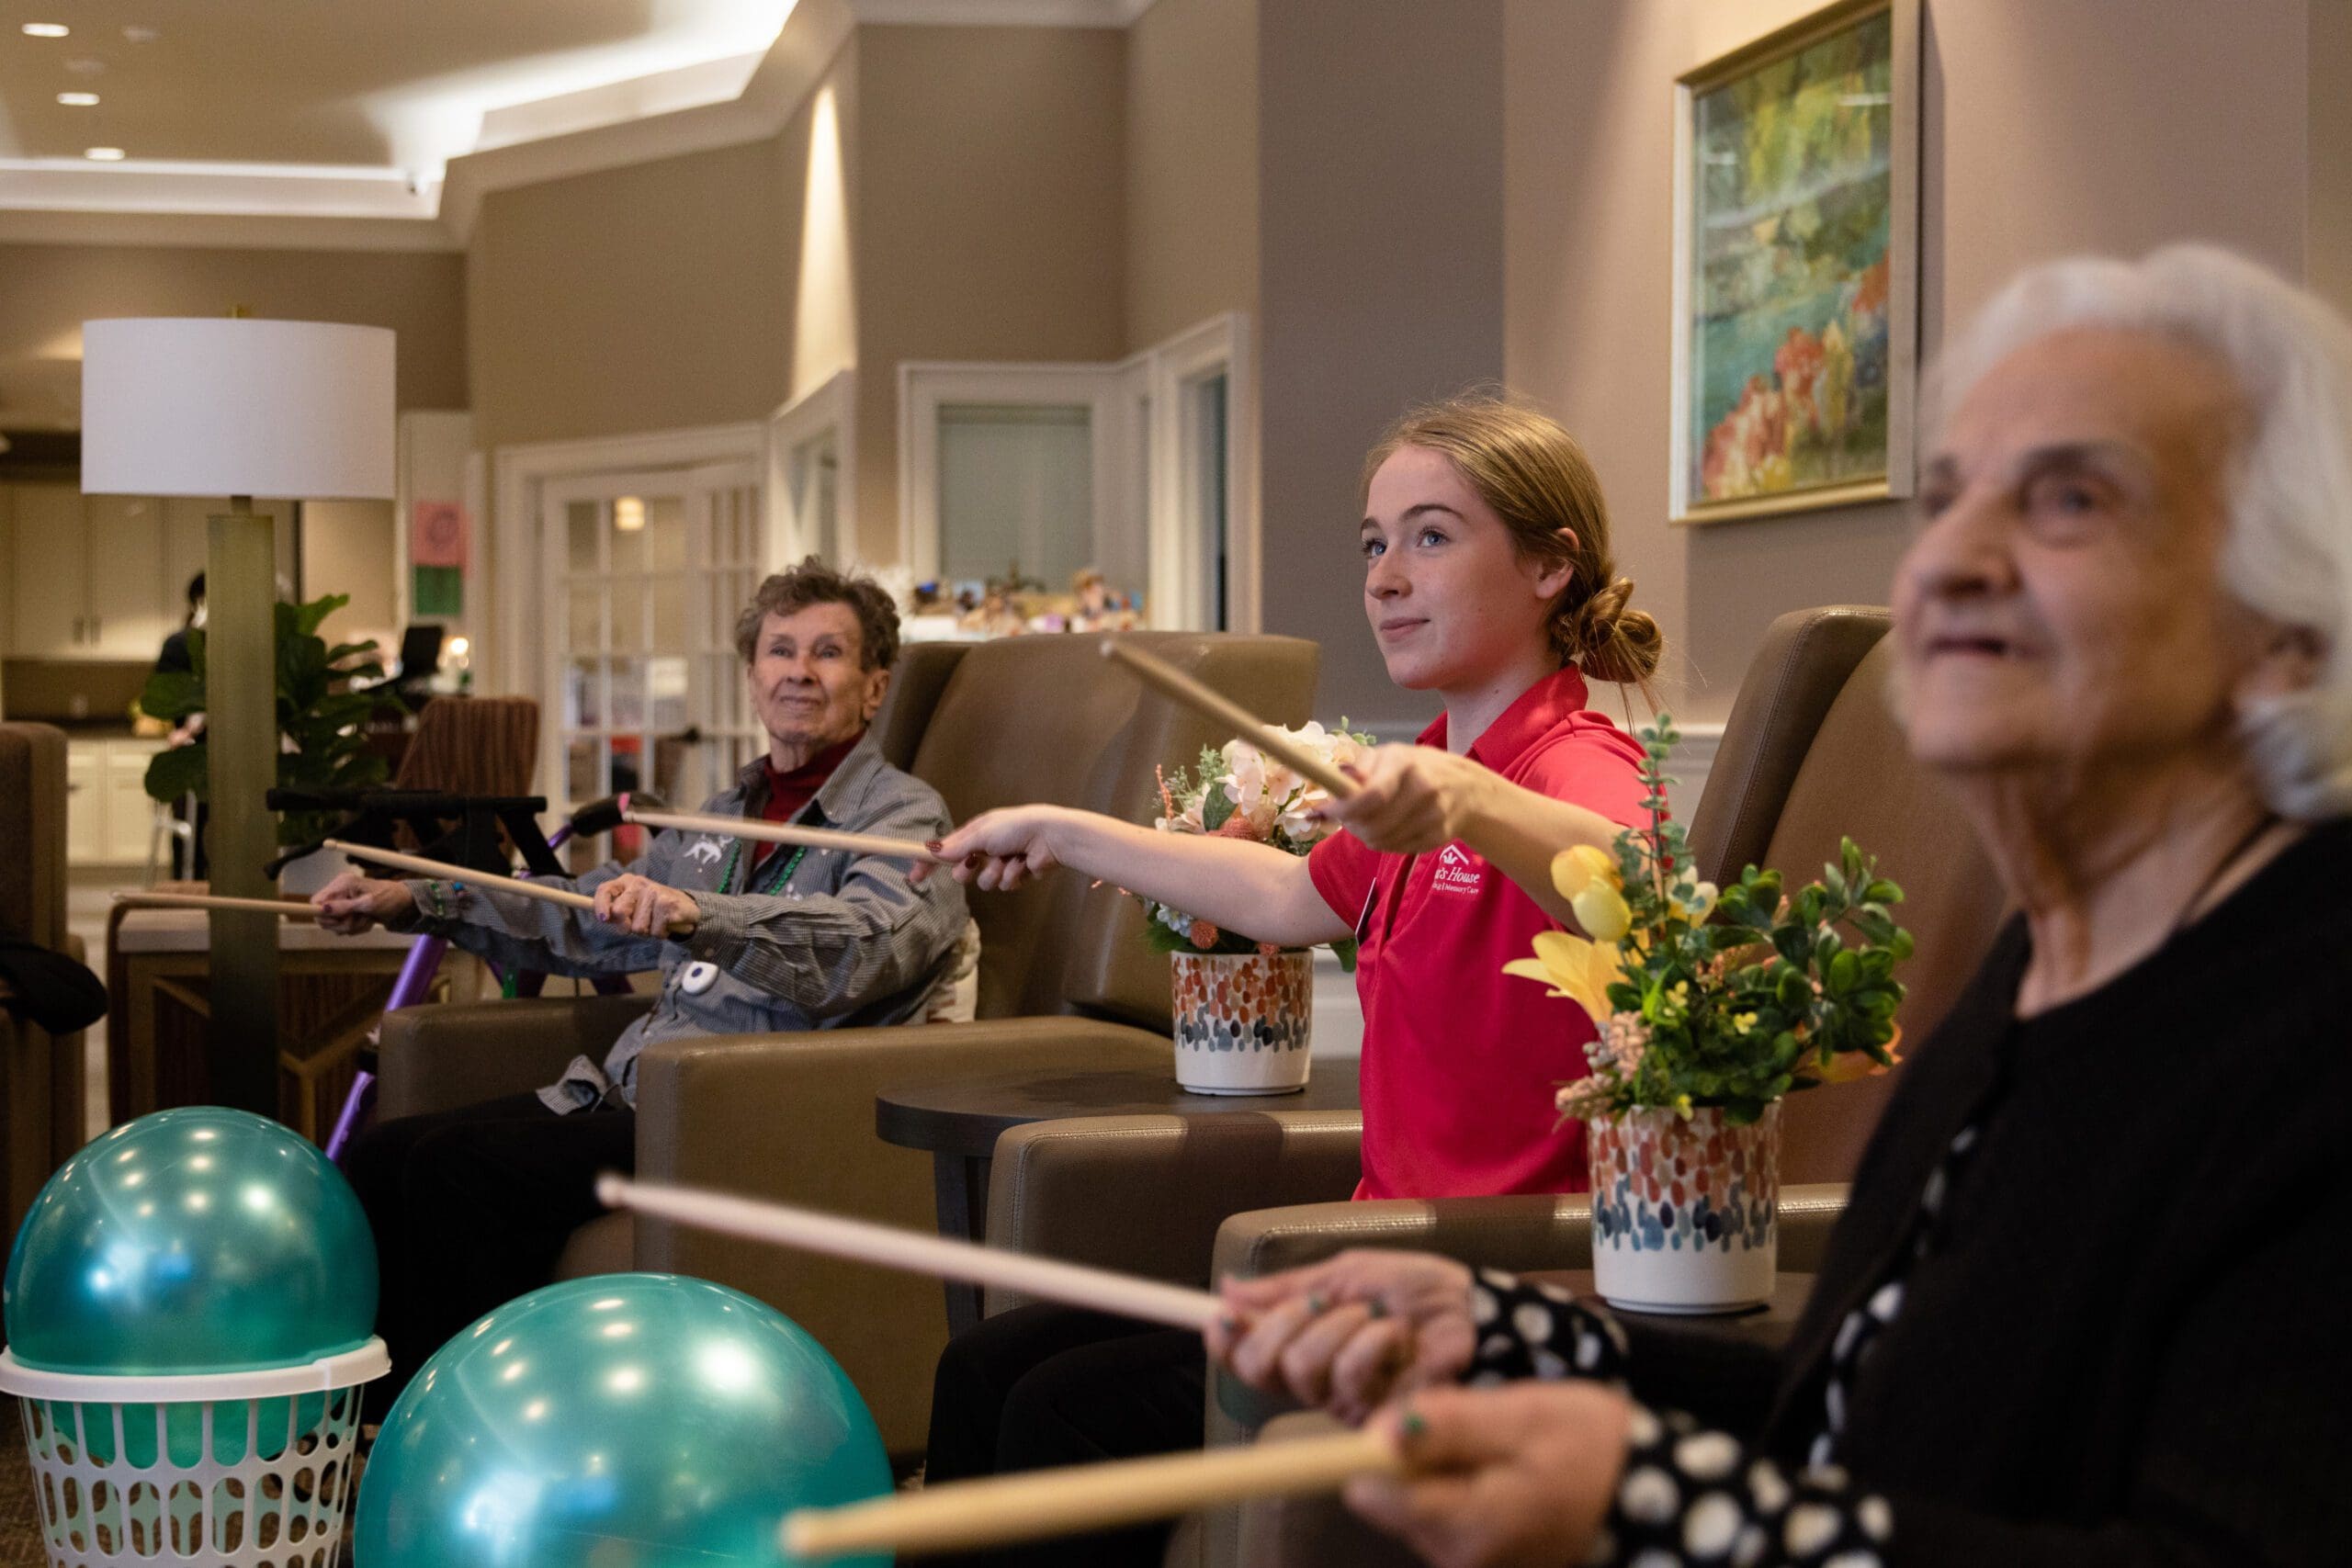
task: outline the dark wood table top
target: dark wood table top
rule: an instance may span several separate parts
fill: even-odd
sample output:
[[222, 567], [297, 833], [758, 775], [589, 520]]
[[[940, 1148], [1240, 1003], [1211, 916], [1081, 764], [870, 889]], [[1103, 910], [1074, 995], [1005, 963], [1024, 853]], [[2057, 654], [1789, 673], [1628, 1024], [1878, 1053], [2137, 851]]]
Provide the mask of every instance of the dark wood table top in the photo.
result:
[[900, 1146], [985, 1159], [992, 1155], [998, 1136], [1011, 1127], [1038, 1121], [1120, 1114], [1228, 1115], [1251, 1112], [1351, 1110], [1360, 1108], [1359, 1086], [1353, 1060], [1317, 1061], [1306, 1088], [1297, 1093], [1258, 1096], [1197, 1095], [1179, 1089], [1170, 1069], [1029, 1070], [916, 1082], [888, 1087], [876, 1095], [876, 1127], [883, 1141]]

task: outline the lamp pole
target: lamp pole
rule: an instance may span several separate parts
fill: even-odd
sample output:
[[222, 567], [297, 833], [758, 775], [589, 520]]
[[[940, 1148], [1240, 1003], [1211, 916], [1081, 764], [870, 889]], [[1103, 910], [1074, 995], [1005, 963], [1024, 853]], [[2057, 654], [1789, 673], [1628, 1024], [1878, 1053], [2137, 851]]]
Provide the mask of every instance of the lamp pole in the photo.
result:
[[[276, 890], [263, 869], [276, 852], [274, 823], [264, 796], [275, 784], [279, 741], [276, 716], [274, 525], [268, 513], [255, 513], [251, 496], [235, 496], [227, 513], [210, 516], [207, 576], [207, 745], [210, 805], [209, 872], [211, 891], [228, 897], [275, 897]], [[212, 1102], [274, 1116], [277, 1112], [278, 919], [258, 912], [214, 910], [209, 917], [211, 953], [208, 1066]]]

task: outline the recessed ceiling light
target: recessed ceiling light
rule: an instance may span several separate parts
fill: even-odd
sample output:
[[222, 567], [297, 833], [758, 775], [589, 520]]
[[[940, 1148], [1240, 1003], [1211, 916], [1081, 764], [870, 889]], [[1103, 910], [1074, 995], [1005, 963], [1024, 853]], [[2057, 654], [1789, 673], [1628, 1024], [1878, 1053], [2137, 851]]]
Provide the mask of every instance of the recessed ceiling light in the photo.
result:
[[122, 38], [133, 44], [143, 44], [154, 41], [161, 36], [153, 28], [135, 25], [126, 25], [120, 29]]
[[120, 162], [127, 156], [123, 149], [116, 147], [101, 147], [85, 148], [85, 155], [87, 160], [102, 162]]
[[101, 101], [98, 95], [86, 92], [65, 92], [56, 95], [57, 104], [67, 107], [95, 107]]
[[78, 57], [65, 62], [63, 66], [69, 73], [83, 76], [93, 76], [103, 73], [107, 68], [105, 62], [97, 58]]
[[71, 29], [63, 24], [45, 22], [24, 23], [21, 30], [25, 35], [37, 38], [52, 39], [68, 37]]

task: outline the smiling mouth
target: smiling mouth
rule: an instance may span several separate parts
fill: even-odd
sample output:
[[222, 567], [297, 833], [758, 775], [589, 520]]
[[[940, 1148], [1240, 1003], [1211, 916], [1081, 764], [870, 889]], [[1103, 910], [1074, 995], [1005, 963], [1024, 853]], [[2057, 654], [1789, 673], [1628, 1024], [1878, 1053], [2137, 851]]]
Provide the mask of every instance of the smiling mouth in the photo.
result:
[[1928, 638], [1924, 650], [1928, 659], [1948, 656], [1976, 659], [2006, 660], [2021, 656], [2022, 649], [2007, 639], [1989, 635], [1974, 635], [1962, 636], [1950, 634]]
[[1377, 628], [1378, 635], [1384, 637], [1397, 636], [1429, 625], [1427, 618], [1413, 618], [1395, 620], [1381, 623]]

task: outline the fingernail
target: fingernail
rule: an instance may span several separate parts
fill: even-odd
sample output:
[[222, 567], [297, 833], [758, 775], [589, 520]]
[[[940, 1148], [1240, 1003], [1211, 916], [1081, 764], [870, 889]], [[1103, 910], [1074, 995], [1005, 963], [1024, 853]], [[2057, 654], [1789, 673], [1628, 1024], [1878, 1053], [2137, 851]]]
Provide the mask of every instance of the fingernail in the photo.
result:
[[937, 853], [943, 849], [944, 840], [937, 838], [925, 840], [925, 847], [933, 852]]

